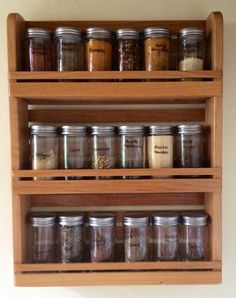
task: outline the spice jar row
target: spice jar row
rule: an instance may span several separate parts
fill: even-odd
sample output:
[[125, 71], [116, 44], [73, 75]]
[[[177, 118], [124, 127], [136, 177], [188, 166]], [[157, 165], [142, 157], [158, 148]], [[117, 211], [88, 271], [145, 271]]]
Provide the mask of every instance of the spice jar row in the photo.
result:
[[[31, 262], [41, 263], [44, 262], [60, 262], [64, 263], [73, 262], [78, 262], [90, 260], [92, 262], [108, 262], [117, 260], [116, 219], [114, 213], [94, 213], [88, 217], [88, 222], [86, 225], [84, 214], [77, 213], [67, 213], [58, 215], [47, 213], [31, 213], [30, 217], [31, 231], [30, 236]], [[208, 225], [209, 217], [206, 213], [200, 212], [187, 212], [180, 215], [173, 212], [159, 212], [154, 214], [151, 218], [143, 213], [129, 212], [123, 218], [123, 222], [124, 230], [122, 242], [125, 262], [133, 262], [153, 260], [168, 261], [180, 260], [185, 261], [207, 260], [208, 254]], [[85, 228], [88, 224], [89, 227], [88, 232], [88, 237], [86, 237]], [[88, 248], [90, 256], [86, 259], [86, 252]]]
[[[114, 32], [114, 33], [104, 28], [87, 28], [83, 35], [79, 28], [69, 27], [59, 27], [55, 29], [54, 35], [49, 29], [39, 28], [28, 28], [26, 36], [26, 70], [35, 71], [48, 71], [52, 70], [63, 71], [79, 71], [83, 70], [92, 71], [107, 71], [111, 70], [126, 71], [144, 70], [148, 71], [165, 70], [170, 69], [170, 56], [172, 55], [170, 46], [171, 40], [171, 33], [169, 29], [161, 27], [146, 27], [142, 33], [134, 29], [128, 28], [121, 28]], [[199, 28], [184, 28], [179, 31], [178, 38], [178, 65], [177, 69], [187, 71], [201, 70], [204, 68], [205, 50], [205, 34], [203, 30]]]
[[187, 124], [174, 127], [170, 125], [152, 125], [147, 127], [140, 125], [121, 126], [117, 127], [111, 126], [70, 126], [66, 125], [61, 127], [42, 125], [34, 125], [30, 127], [31, 141], [31, 159], [32, 169], [74, 169], [93, 168], [98, 169], [121, 168], [143, 168], [147, 166], [151, 168], [192, 167], [203, 167], [207, 165], [206, 160], [206, 127], [199, 124]]

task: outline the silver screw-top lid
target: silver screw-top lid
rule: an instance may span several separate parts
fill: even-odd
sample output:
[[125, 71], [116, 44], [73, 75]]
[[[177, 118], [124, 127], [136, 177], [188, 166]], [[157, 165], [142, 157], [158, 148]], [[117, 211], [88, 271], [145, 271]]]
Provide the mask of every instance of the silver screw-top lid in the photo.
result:
[[61, 126], [60, 131], [61, 134], [64, 135], [74, 135], [85, 136], [87, 133], [87, 127], [85, 126], [79, 126], [73, 125], [69, 126], [67, 125], [63, 125], [65, 126]]
[[126, 226], [135, 227], [139, 227], [148, 226], [149, 224], [149, 216], [146, 215], [142, 213], [132, 212], [128, 213], [124, 216], [124, 225]]
[[115, 127], [113, 126], [92, 126], [91, 129], [91, 134], [94, 135], [111, 135], [111, 136], [115, 135]]
[[57, 126], [43, 125], [32, 125], [30, 128], [30, 134], [33, 135], [49, 135], [53, 134], [53, 135], [57, 134], [58, 130], [58, 127]]
[[50, 33], [51, 33], [48, 29], [40, 28], [28, 28], [27, 31], [27, 37], [30, 38], [38, 38], [49, 39], [50, 37]]
[[132, 135], [137, 134], [144, 135], [145, 133], [145, 126], [139, 125], [131, 125], [127, 126], [123, 125], [118, 127], [118, 133], [121, 135]]
[[148, 127], [148, 134], [151, 135], [172, 135], [173, 133], [173, 126], [169, 125], [152, 125]]
[[59, 27], [55, 29], [55, 36], [56, 38], [60, 38], [66, 35], [73, 35], [73, 37], [77, 37], [77, 38], [81, 39], [81, 30], [79, 28], [69, 27]]
[[171, 212], [158, 212], [160, 213], [153, 214], [153, 225], [158, 226], [170, 226], [177, 225], [179, 222], [179, 215], [177, 213]]
[[194, 134], [198, 134], [203, 132], [203, 126], [199, 124], [189, 124], [185, 125], [177, 125], [176, 128], [176, 132], [179, 134], [184, 134], [189, 135]]
[[112, 37], [112, 33], [111, 31], [104, 28], [96, 27], [92, 27], [94, 28], [90, 28], [86, 29], [85, 35], [87, 39], [91, 38], [98, 39], [111, 39]]
[[140, 37], [140, 32], [134, 29], [128, 28], [124, 28], [116, 30], [115, 35], [116, 38], [119, 39], [139, 39]]
[[182, 221], [183, 225], [190, 226], [206, 226], [208, 222], [208, 218], [209, 218], [208, 214], [207, 214], [203, 212], [185, 212], [187, 213], [182, 213]]
[[115, 223], [115, 215], [112, 213], [95, 213], [91, 215], [90, 214], [89, 221], [89, 225], [94, 227], [103, 226], [113, 226]]
[[162, 27], [149, 27], [144, 29], [144, 38], [162, 37], [166, 37], [168, 38], [170, 37], [170, 33], [169, 29]]
[[52, 213], [42, 212], [44, 213], [39, 212], [37, 213], [31, 213], [30, 216], [30, 222], [31, 222], [33, 226], [45, 226], [54, 224], [56, 221], [56, 214]]
[[190, 28], [183, 28], [180, 30], [179, 31], [179, 37], [191, 36], [202, 37], [204, 36], [204, 31], [202, 29], [193, 27], [188, 27]]
[[83, 223], [84, 215], [81, 213], [64, 213], [66, 214], [61, 214], [59, 217], [59, 224], [63, 226], [75, 226], [82, 225]]

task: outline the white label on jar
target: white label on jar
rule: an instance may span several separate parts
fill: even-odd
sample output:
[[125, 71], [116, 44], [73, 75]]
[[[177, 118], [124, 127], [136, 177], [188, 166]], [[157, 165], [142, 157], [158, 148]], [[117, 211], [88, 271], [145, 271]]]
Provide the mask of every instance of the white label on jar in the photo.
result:
[[148, 139], [148, 157], [149, 167], [152, 168], [158, 168], [173, 167], [173, 136], [149, 136]]

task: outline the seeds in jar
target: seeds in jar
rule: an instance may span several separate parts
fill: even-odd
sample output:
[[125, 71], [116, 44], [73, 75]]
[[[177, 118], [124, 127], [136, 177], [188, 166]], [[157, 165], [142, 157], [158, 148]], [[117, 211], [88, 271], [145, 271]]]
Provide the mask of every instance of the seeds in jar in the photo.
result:
[[103, 169], [107, 169], [116, 167], [115, 166], [115, 158], [111, 156], [111, 157], [104, 155], [96, 155], [96, 156], [92, 158], [92, 168]]
[[203, 59], [193, 57], [189, 57], [184, 59], [179, 62], [179, 69], [182, 71], [188, 71], [203, 70]]

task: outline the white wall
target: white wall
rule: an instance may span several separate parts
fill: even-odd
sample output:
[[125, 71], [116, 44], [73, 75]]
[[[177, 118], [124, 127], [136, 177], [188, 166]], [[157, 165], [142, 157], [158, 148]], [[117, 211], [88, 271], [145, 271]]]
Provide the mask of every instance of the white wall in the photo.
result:
[[[0, 297], [5, 298], [26, 297], [58, 297], [98, 297], [146, 297], [185, 298], [189, 297], [228, 298], [236, 298], [236, 235], [235, 231], [236, 223], [236, 183], [233, 169], [236, 169], [236, 135], [235, 131], [236, 125], [236, 87], [236, 0], [148, 0], [122, 0], [118, 1], [114, 0], [30, 0], [0, 0], [0, 34], [1, 38], [0, 47], [0, 141], [0, 215]], [[223, 155], [224, 173], [223, 196], [223, 281], [222, 285], [210, 286], [155, 286], [89, 287], [51, 288], [14, 288], [13, 283], [12, 214], [10, 182], [10, 147], [7, 74], [7, 53], [6, 22], [7, 14], [11, 12], [17, 12], [23, 15], [26, 20], [71, 20], [128, 19], [205, 19], [212, 10], [219, 10], [223, 12], [225, 24], [224, 61], [225, 78], [224, 85], [224, 118]]]

